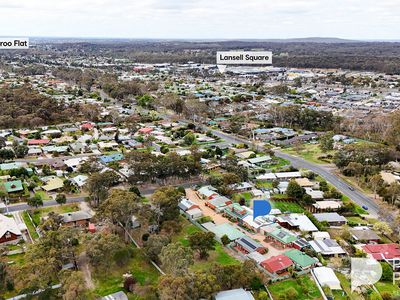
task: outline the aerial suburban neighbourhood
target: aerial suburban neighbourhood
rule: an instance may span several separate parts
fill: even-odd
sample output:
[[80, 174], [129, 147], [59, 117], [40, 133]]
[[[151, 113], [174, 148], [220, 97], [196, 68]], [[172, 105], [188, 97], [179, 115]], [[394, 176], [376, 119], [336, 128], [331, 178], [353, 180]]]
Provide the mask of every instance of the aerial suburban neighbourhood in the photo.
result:
[[[0, 22], [0, 103], [0, 299], [201, 300], [325, 300], [329, 299], [380, 300], [400, 299], [400, 43], [387, 27], [376, 26], [376, 36], [364, 35], [357, 40], [350, 32], [362, 33], [362, 25], [326, 33], [350, 38], [304, 38], [320, 34], [319, 27], [302, 18], [298, 29], [285, 18], [289, 15], [309, 16], [292, 0], [296, 13], [283, 4], [267, 16], [274, 18], [282, 14], [282, 26], [303, 37], [294, 39], [278, 29], [271, 39], [244, 31], [233, 39], [209, 32], [208, 25], [229, 24], [240, 33], [241, 14], [249, 14], [249, 28], [256, 28], [246, 5], [221, 12], [219, 21], [205, 4], [178, 4], [170, 0], [131, 6], [81, 0], [79, 11], [65, 3], [33, 6], [25, 0], [3, 8], [18, 13], [36, 10], [31, 29], [25, 27], [27, 39], [17, 25], [9, 32], [2, 28], [6, 21]], [[319, 8], [330, 21], [323, 20], [321, 24], [339, 24], [342, 17], [349, 23], [347, 15], [333, 20], [340, 9], [330, 5]], [[362, 17], [355, 13], [354, 20], [380, 22], [365, 11]], [[267, 13], [266, 5], [257, 0], [252, 6], [261, 8], [253, 17], [259, 20], [261, 12]], [[71, 14], [71, 22], [62, 27], [64, 11]], [[384, 0], [385, 17], [391, 15], [389, 0]], [[177, 33], [161, 20], [166, 13]], [[399, 30], [398, 14], [389, 23]], [[78, 25], [86, 13], [91, 21], [85, 19], [86, 29]], [[217, 9], [224, 0], [208, 4]], [[186, 14], [203, 25], [193, 25]], [[163, 39], [158, 39], [153, 19]], [[135, 20], [124, 15], [134, 11]], [[126, 32], [115, 31], [119, 23]], [[147, 35], [150, 39], [130, 39]], [[307, 35], [299, 31], [307, 26]]]

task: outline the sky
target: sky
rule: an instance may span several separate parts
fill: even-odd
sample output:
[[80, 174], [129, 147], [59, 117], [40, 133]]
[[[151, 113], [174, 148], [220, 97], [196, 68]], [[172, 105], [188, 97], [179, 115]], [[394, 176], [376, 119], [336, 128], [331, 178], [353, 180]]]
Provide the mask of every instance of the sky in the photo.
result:
[[400, 40], [400, 0], [140, 0], [0, 0], [0, 36], [85, 37], [191, 39], [255, 39], [317, 37], [335, 37], [362, 40]]

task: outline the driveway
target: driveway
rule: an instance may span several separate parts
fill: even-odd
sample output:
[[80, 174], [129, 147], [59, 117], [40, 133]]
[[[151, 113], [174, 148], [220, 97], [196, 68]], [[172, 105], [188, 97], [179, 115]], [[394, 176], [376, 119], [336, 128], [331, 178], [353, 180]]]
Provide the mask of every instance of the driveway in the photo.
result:
[[259, 241], [264, 247], [268, 249], [268, 253], [264, 254], [265, 257], [268, 258], [284, 253], [287, 249], [278, 249], [270, 245], [272, 244], [264, 242], [265, 236], [260, 233], [252, 234], [246, 231], [241, 228], [236, 224], [231, 222], [220, 214], [217, 213], [209, 207], [205, 205], [206, 201], [199, 198], [196, 192], [192, 189], [188, 188], [189, 189], [185, 189], [187, 198], [198, 205], [203, 212], [204, 216], [208, 216], [212, 218], [215, 224], [218, 225], [225, 223], [229, 223], [230, 224], [248, 236]]

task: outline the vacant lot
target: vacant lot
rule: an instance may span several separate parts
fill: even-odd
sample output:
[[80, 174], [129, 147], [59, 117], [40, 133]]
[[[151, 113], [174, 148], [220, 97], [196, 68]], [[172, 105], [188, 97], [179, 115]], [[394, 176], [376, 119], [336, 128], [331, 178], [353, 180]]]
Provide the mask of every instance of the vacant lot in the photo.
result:
[[313, 280], [308, 276], [303, 276], [296, 279], [290, 279], [279, 282], [268, 286], [269, 289], [274, 299], [290, 299], [303, 300], [322, 299], [321, 295], [318, 288]]

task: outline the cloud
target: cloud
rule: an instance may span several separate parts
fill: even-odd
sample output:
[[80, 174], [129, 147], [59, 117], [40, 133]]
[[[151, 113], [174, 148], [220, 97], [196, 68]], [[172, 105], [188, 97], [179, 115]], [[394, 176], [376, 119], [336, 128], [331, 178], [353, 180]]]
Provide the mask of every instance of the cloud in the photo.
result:
[[2, 15], [0, 22], [0, 35], [39, 36], [73, 36], [149, 38], [278, 38], [320, 36], [333, 36], [357, 39], [399, 39], [400, 7], [397, 0], [282, 0], [278, 1], [254, 0], [132, 0], [16, 0], [12, 2], [0, 0], [0, 8], [7, 8], [8, 13]]

